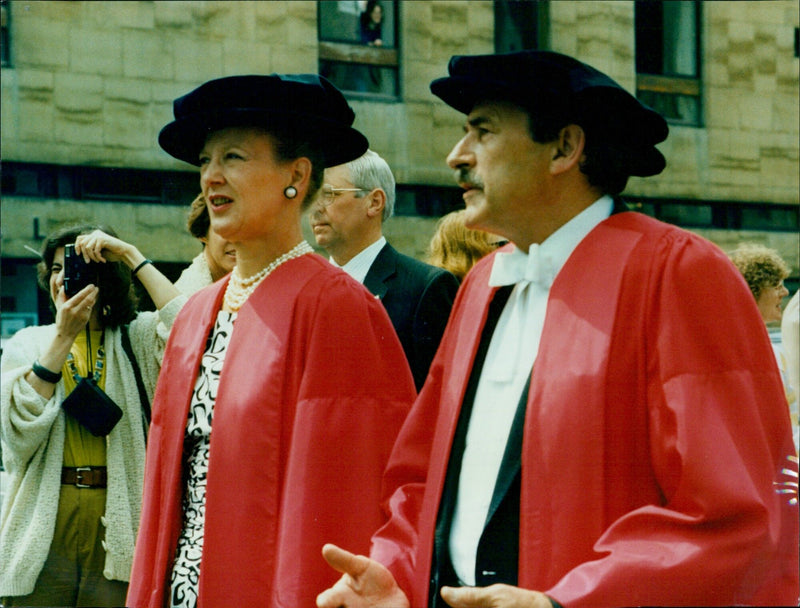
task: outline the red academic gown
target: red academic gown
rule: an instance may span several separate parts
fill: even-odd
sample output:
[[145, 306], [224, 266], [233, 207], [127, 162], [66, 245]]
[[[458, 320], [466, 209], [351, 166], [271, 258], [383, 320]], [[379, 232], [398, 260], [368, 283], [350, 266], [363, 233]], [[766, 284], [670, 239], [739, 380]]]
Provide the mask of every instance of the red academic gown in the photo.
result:
[[[240, 309], [225, 359], [213, 413], [199, 597], [199, 607], [313, 607], [316, 595], [339, 578], [320, 555], [323, 542], [354, 543], [368, 552], [370, 534], [386, 521], [380, 508], [382, 475], [397, 432], [416, 394], [404, 353], [383, 307], [367, 290], [318, 255], [305, 255], [281, 265], [261, 284]], [[224, 280], [198, 293], [187, 303], [173, 326], [156, 392], [148, 444], [142, 513], [127, 606], [155, 608], [163, 606], [182, 518], [182, 452], [188, 409], [202, 354], [228, 282]]]
[[[776, 493], [775, 483], [798, 480], [786, 403], [766, 330], [743, 279], [715, 246], [696, 236], [635, 213], [622, 213], [605, 220], [579, 244], [553, 283], [529, 395], [521, 459], [519, 586], [544, 592], [565, 606], [796, 604], [798, 597], [798, 510], [790, 495]], [[391, 499], [391, 521], [373, 537], [372, 556], [388, 566], [416, 608], [426, 606], [436, 517], [458, 415], [493, 289], [488, 286], [491, 258], [475, 267], [462, 287], [428, 379], [398, 439], [386, 477], [397, 488]]]

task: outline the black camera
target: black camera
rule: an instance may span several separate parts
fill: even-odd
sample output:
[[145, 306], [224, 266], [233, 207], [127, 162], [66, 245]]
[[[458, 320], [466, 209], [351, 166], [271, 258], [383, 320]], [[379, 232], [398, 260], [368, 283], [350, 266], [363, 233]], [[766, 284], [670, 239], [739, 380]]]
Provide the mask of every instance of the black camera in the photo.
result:
[[74, 247], [74, 243], [65, 245], [63, 282], [66, 296], [71, 297], [77, 293], [86, 286], [90, 284], [98, 285], [99, 272], [98, 263], [94, 262], [85, 262], [82, 256], [76, 253]]

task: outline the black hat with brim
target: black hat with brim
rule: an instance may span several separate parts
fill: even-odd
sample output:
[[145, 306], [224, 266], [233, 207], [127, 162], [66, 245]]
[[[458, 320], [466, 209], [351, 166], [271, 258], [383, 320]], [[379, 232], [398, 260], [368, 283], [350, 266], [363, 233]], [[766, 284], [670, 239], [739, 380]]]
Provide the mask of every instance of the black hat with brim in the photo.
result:
[[581, 125], [590, 137], [602, 139], [614, 148], [630, 175], [648, 176], [660, 173], [666, 165], [663, 155], [655, 148], [655, 144], [664, 141], [669, 133], [667, 123], [661, 115], [640, 102], [607, 75], [571, 57], [550, 51], [523, 51], [513, 53], [452, 57], [448, 67], [450, 76], [434, 80], [430, 86], [432, 92], [450, 106], [467, 115], [477, 103], [484, 101], [507, 101], [533, 112], [562, 117], [563, 122]]
[[317, 146], [324, 156], [326, 168], [348, 162], [364, 154], [368, 148], [367, 138], [352, 126], [355, 115], [340, 91], [324, 77], [313, 74], [274, 74], [232, 76], [209, 81], [187, 94], [176, 99], [173, 104], [175, 120], [161, 130], [158, 140], [162, 148], [172, 156], [199, 167], [199, 154], [208, 136], [215, 131], [231, 127], [258, 127], [288, 131], [298, 137], [307, 139], [310, 144]]

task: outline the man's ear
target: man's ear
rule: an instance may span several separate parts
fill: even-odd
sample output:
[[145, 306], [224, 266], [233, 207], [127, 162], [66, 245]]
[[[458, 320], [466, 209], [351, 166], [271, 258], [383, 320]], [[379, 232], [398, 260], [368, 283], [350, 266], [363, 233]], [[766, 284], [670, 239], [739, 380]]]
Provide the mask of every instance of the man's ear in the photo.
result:
[[369, 217], [381, 216], [382, 217], [386, 202], [386, 193], [380, 188], [375, 188], [365, 197], [367, 200], [367, 213]]
[[564, 173], [579, 165], [583, 159], [585, 143], [585, 133], [580, 125], [570, 124], [561, 129], [556, 140], [552, 142], [553, 152], [551, 163], [551, 173], [556, 174]]

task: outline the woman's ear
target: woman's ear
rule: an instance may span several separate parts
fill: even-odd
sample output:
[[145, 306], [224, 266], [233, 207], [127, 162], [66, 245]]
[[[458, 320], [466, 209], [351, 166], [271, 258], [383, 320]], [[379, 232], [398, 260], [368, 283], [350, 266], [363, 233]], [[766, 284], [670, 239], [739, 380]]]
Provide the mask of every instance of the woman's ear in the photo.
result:
[[551, 162], [551, 173], [557, 174], [566, 172], [579, 165], [583, 158], [585, 143], [585, 133], [580, 125], [570, 124], [561, 129], [556, 140], [552, 142], [553, 150], [553, 154]]
[[[292, 186], [304, 195], [307, 190], [312, 170], [312, 165], [310, 160], [306, 157], [299, 157], [291, 162], [289, 167], [292, 181], [285, 186]], [[304, 197], [297, 197], [301, 200]]]

